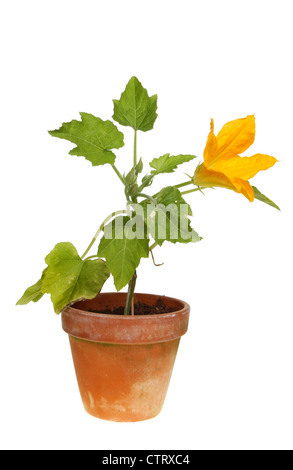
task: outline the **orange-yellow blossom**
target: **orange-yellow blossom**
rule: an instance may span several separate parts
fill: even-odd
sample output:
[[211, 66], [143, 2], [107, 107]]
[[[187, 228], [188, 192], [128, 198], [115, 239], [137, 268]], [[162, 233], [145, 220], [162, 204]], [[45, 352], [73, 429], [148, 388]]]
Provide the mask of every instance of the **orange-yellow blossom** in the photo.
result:
[[233, 190], [244, 195], [251, 203], [254, 199], [254, 191], [248, 180], [253, 177], [261, 170], [266, 170], [274, 165], [277, 160], [272, 156], [261, 154], [256, 154], [250, 157], [240, 157], [239, 155], [248, 149], [254, 141], [255, 135], [255, 117], [251, 115], [245, 118], [239, 119], [226, 123], [216, 137], [214, 133], [214, 122], [212, 118], [211, 123], [211, 129], [209, 134], [204, 152], [204, 162], [196, 168], [193, 178], [193, 183], [201, 187], [221, 187]]

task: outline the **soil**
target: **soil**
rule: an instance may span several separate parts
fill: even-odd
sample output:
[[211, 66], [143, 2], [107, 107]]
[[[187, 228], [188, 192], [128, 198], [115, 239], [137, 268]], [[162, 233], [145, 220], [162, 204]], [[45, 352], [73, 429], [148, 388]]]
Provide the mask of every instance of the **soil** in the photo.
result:
[[[167, 307], [165, 303], [162, 298], [159, 298], [156, 305], [151, 306], [141, 302], [135, 300], [134, 309], [134, 315], [149, 315], [169, 313], [176, 311], [171, 307]], [[89, 309], [90, 312], [96, 313], [109, 314], [120, 315], [124, 315], [124, 306], [122, 306], [112, 310], [110, 308], [103, 310], [96, 311], [98, 310]]]

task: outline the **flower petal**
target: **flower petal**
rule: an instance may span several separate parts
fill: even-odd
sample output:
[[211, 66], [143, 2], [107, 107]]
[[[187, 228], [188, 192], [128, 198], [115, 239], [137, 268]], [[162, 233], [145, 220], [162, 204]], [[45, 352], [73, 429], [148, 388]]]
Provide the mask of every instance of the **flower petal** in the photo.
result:
[[223, 174], [223, 173], [208, 169], [204, 164], [200, 164], [197, 168], [194, 174], [193, 183], [201, 187], [222, 187], [227, 189], [231, 189], [235, 191], [238, 189], [233, 184], [228, 177]]
[[250, 157], [242, 157], [238, 156], [232, 157], [226, 160], [219, 160], [214, 164], [213, 169], [217, 171], [223, 172], [228, 178], [239, 178], [244, 180], [248, 180], [255, 176], [259, 171], [268, 169], [276, 163], [277, 159], [271, 156], [262, 154], [256, 154]]
[[210, 162], [215, 158], [217, 149], [217, 140], [215, 135], [214, 134], [214, 122], [212, 118], [211, 120], [210, 129], [211, 129], [209, 134], [207, 140], [206, 146], [204, 150], [204, 161], [207, 167], [208, 167]]
[[245, 181], [239, 178], [236, 178], [232, 180], [232, 181], [236, 188], [237, 192], [241, 193], [251, 202], [255, 201], [254, 200], [254, 192], [252, 187], [248, 181]]
[[254, 141], [255, 135], [255, 117], [251, 115], [244, 118], [231, 121], [225, 124], [217, 135], [217, 151], [215, 157], [211, 160], [209, 166], [213, 167], [214, 164], [221, 159], [228, 159], [242, 153], [250, 147]]
[[206, 168], [204, 164], [200, 164], [197, 168], [194, 174], [193, 183], [201, 187], [220, 187], [232, 190], [239, 193], [243, 194], [251, 203], [254, 199], [254, 192], [249, 182], [243, 180], [239, 178], [230, 179], [223, 173]]

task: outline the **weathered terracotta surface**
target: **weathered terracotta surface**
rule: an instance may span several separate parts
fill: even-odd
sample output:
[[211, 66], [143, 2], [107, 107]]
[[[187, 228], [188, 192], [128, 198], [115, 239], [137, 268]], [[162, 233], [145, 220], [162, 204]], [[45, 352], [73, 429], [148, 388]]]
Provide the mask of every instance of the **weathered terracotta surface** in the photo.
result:
[[[62, 327], [69, 335], [70, 344], [78, 383], [83, 403], [87, 412], [96, 417], [114, 421], [138, 421], [148, 419], [157, 415], [162, 408], [168, 387], [181, 336], [187, 331], [189, 312], [189, 307], [185, 302], [163, 296], [166, 305], [176, 308], [176, 312], [166, 314], [139, 316], [126, 316], [92, 313], [88, 309], [103, 310], [111, 306], [116, 307], [124, 305], [126, 293], [105, 293], [92, 300], [79, 302], [62, 312]], [[152, 305], [156, 304], [159, 296], [146, 294], [136, 294], [137, 300]]]

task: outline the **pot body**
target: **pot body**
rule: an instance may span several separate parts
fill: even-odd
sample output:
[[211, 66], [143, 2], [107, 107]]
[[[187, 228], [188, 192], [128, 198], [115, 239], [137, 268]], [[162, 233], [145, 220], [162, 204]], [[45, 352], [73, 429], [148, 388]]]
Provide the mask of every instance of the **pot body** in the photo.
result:
[[155, 417], [162, 409], [172, 372], [181, 336], [187, 331], [190, 307], [184, 302], [173, 298], [147, 294], [136, 294], [136, 300], [151, 305], [156, 305], [159, 298], [163, 299], [167, 307], [171, 307], [176, 311], [165, 314], [125, 316], [121, 315], [94, 313], [89, 310], [101, 311], [110, 308], [114, 308], [125, 305], [126, 293], [104, 293], [91, 300], [80, 301], [62, 312], [62, 327], [68, 333], [79, 389], [84, 407], [89, 414], [102, 419], [125, 422], [145, 420]]

